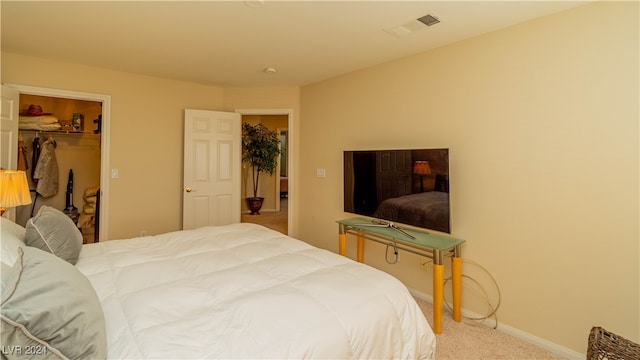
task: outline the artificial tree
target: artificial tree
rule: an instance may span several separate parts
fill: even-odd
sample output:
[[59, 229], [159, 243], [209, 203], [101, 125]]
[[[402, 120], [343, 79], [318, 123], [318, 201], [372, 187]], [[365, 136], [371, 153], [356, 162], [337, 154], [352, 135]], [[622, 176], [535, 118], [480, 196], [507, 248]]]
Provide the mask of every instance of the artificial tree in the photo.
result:
[[266, 173], [273, 175], [277, 169], [278, 157], [281, 153], [280, 142], [279, 137], [277, 132], [269, 129], [261, 123], [254, 125], [247, 123], [243, 123], [242, 128], [242, 160], [251, 166], [252, 170], [253, 192], [253, 197], [247, 197], [247, 202], [252, 215], [259, 214], [264, 198], [257, 196], [260, 173]]

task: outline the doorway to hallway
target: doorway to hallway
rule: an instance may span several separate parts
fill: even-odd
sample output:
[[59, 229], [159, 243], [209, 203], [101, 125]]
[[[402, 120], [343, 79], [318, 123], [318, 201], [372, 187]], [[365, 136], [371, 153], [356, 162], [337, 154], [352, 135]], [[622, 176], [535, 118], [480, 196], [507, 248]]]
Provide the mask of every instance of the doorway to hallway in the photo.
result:
[[[294, 148], [293, 109], [236, 109], [235, 112], [240, 113], [243, 121], [252, 122], [264, 120], [268, 122], [275, 121], [271, 126], [264, 124], [286, 137], [286, 143], [283, 149], [286, 153], [281, 159], [276, 173], [267, 185], [267, 192], [271, 202], [266, 201], [259, 215], [249, 215], [247, 208], [245, 196], [241, 196], [242, 205], [241, 222], [249, 222], [261, 224], [287, 235], [291, 235], [293, 206], [292, 199], [295, 199], [295, 189], [293, 181], [294, 175]], [[246, 179], [243, 174], [243, 189], [246, 193], [247, 186]], [[260, 192], [260, 187], [264, 183], [261, 175], [258, 196], [262, 196]]]

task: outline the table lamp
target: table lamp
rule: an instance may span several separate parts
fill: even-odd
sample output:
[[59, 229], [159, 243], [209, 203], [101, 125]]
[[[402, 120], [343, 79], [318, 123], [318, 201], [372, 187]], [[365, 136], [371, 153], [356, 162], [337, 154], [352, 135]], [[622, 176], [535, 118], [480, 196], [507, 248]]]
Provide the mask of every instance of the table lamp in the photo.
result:
[[413, 173], [420, 176], [420, 184], [421, 192], [424, 192], [424, 176], [432, 174], [431, 173], [431, 171], [430, 166], [428, 161], [415, 161], [413, 168]]
[[11, 170], [0, 170], [0, 216], [2, 216], [7, 208], [30, 204], [32, 202], [27, 179], [25, 171]]

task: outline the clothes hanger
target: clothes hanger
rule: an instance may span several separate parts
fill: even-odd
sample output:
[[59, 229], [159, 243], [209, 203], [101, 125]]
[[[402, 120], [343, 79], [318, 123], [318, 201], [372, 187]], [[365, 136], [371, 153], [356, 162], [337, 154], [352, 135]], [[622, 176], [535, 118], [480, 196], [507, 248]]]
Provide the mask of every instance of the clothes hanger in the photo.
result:
[[57, 143], [56, 141], [50, 133], [49, 136], [47, 140], [48, 141], [52, 143], [55, 149], [56, 147], [57, 149]]

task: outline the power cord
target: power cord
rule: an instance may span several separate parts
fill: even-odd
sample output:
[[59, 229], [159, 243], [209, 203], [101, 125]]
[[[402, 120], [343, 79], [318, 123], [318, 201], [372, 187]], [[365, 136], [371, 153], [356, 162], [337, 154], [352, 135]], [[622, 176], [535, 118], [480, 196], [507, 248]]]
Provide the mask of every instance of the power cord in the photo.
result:
[[[483, 322], [488, 319], [492, 317], [495, 319], [495, 324], [492, 328], [497, 329], [498, 325], [497, 310], [499, 309], [501, 302], [501, 294], [500, 289], [495, 279], [488, 270], [476, 262], [463, 258], [462, 261], [473, 264], [483, 270], [489, 277], [494, 284], [497, 292], [498, 298], [496, 306], [492, 306], [491, 302], [485, 290], [478, 281], [471, 277], [463, 274], [462, 277], [466, 278], [474, 282], [478, 287], [482, 291], [484, 300], [486, 301], [490, 312], [483, 316], [477, 317], [473, 317], [465, 316], [465, 318], [476, 321]], [[453, 308], [444, 298], [444, 291], [443, 294], [443, 302], [449, 311], [453, 312]], [[446, 283], [452, 279], [451, 275], [444, 280], [443, 287]]]
[[[397, 245], [397, 243], [394, 239], [393, 243], [387, 243], [385, 253], [385, 261], [390, 264], [396, 264], [399, 260], [399, 253]], [[392, 244], [393, 246], [393, 251], [395, 258], [395, 259], [392, 263], [389, 259], [388, 252], [389, 252], [389, 248]]]

